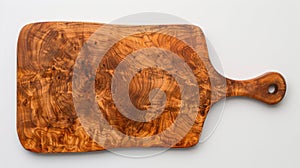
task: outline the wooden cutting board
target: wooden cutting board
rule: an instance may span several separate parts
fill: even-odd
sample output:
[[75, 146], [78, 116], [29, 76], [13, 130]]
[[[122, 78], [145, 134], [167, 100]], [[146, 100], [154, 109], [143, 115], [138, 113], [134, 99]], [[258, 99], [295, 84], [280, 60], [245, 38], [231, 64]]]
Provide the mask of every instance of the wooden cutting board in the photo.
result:
[[180, 148], [191, 147], [199, 141], [200, 136], [205, 119], [211, 106], [223, 98], [233, 96], [245, 96], [256, 99], [268, 104], [275, 104], [281, 101], [284, 96], [286, 88], [285, 80], [279, 73], [270, 72], [256, 78], [242, 81], [225, 78], [216, 71], [210, 62], [204, 34], [199, 27], [191, 25], [162, 25], [126, 26], [76, 22], [46, 22], [26, 25], [20, 32], [17, 51], [17, 130], [22, 146], [29, 151], [45, 153], [60, 152], [81, 152], [101, 150], [120, 147], [151, 147], [155, 146]]

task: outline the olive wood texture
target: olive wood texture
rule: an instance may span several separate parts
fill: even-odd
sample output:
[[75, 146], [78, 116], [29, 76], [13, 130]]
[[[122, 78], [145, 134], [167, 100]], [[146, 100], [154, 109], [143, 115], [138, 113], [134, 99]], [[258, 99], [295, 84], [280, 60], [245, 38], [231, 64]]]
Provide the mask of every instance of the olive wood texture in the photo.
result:
[[[97, 49], [106, 41], [94, 41], [90, 40], [95, 33], [104, 24], [76, 22], [44, 22], [26, 25], [20, 32], [17, 51], [17, 132], [22, 146], [29, 151], [43, 153], [70, 152], [82, 152], [102, 150], [110, 148], [123, 147], [167, 147], [182, 148], [194, 146], [199, 140], [204, 122], [210, 107], [221, 99], [232, 96], [244, 96], [256, 99], [268, 104], [275, 104], [281, 101], [284, 96], [286, 89], [285, 79], [279, 73], [270, 72], [256, 78], [247, 80], [234, 80], [223, 77], [213, 67], [209, 59], [204, 35], [199, 27], [191, 25], [170, 25], [124, 26], [121, 31], [114, 31], [114, 24], [111, 31], [102, 31], [100, 35], [110, 34], [112, 38], [121, 36], [120, 40], [107, 51], [96, 68], [95, 79], [89, 77], [91, 73], [79, 68], [84, 67], [89, 67], [98, 56], [90, 53], [97, 53]], [[158, 88], [165, 93], [166, 100], [163, 112], [157, 117], [147, 122], [134, 121], [121, 114], [115, 104], [111, 92], [112, 77], [118, 65], [129, 55], [140, 49], [153, 47], [161, 48], [174, 54], [185, 62], [193, 72], [199, 89], [199, 104], [196, 115], [190, 128], [185, 134], [180, 129], [175, 130], [174, 134], [154, 139], [148, 142], [138, 143], [125, 137], [150, 137], [158, 134], [170, 127], [179, 115], [181, 98], [181, 90], [177, 82], [168, 71], [155, 67], [145, 68], [138, 71], [130, 81], [128, 90], [131, 103], [138, 109], [145, 110], [150, 109], [149, 95], [152, 89]], [[105, 146], [99, 144], [100, 140], [88, 133], [88, 129], [95, 131], [97, 117], [91, 113], [87, 113], [80, 117], [74, 104], [75, 98], [82, 97], [88, 101], [95, 102], [112, 128], [120, 131], [124, 136], [116, 136], [108, 129], [105, 135]], [[135, 34], [125, 36], [126, 32], [132, 29], [137, 30]], [[169, 141], [177, 137], [181, 139], [175, 143], [170, 145]], [[88, 94], [93, 82], [95, 95]], [[75, 75], [74, 68], [76, 62], [80, 71]], [[149, 115], [141, 113], [141, 118], [149, 119]], [[80, 78], [78, 86], [73, 83], [75, 78]], [[86, 94], [76, 92], [77, 87], [86, 92]], [[91, 107], [87, 106], [79, 110], [89, 111]], [[185, 128], [185, 122], [180, 122], [179, 127]], [[162, 61], [171, 62], [169, 59], [157, 58]], [[189, 110], [182, 111], [188, 115], [192, 115]], [[75, 61], [81, 56], [86, 56], [80, 61]], [[146, 55], [149, 50], [145, 50], [141, 55]], [[183, 74], [182, 80], [188, 81]], [[176, 66], [176, 60], [171, 63]], [[143, 62], [147, 63], [147, 59], [144, 58]], [[180, 134], [184, 134], [184, 137], [180, 138]], [[191, 97], [196, 93], [190, 93]], [[99, 119], [101, 123], [103, 119]]]

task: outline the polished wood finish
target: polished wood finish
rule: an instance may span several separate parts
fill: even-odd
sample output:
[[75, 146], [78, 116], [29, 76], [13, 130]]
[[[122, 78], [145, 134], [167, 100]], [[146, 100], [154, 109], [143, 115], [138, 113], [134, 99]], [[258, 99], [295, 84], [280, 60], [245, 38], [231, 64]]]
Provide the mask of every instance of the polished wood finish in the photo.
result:
[[[20, 141], [24, 148], [31, 151], [44, 153], [61, 152], [81, 152], [101, 150], [118, 147], [149, 147], [153, 146], [183, 148], [192, 146], [198, 143], [205, 119], [210, 107], [221, 99], [232, 96], [244, 96], [256, 99], [269, 104], [276, 104], [284, 97], [286, 86], [284, 78], [278, 73], [270, 72], [253, 79], [241, 81], [228, 79], [219, 74], [213, 67], [209, 59], [204, 35], [199, 27], [191, 25], [170, 25], [125, 27], [123, 32], [100, 32], [109, 33], [113, 38], [133, 28], [138, 31], [135, 34], [122, 38], [107, 51], [96, 68], [96, 76], [94, 81], [90, 81], [89, 73], [83, 69], [74, 77], [74, 66], [78, 57], [82, 55], [88, 58], [78, 63], [80, 67], [86, 67], [93, 63], [97, 49], [104, 43], [89, 40], [93, 35], [103, 24], [75, 22], [45, 22], [26, 25], [21, 31], [18, 42], [17, 71], [17, 129]], [[196, 79], [199, 90], [199, 105], [197, 115], [190, 129], [182, 139], [172, 146], [168, 145], [169, 140], [181, 134], [180, 129], [170, 136], [159, 138], [148, 143], [142, 143], [138, 144], [125, 138], [126, 136], [139, 137], [150, 137], [158, 134], [170, 127], [179, 115], [181, 99], [181, 90], [177, 82], [170, 74], [175, 72], [170, 72], [154, 67], [142, 69], [130, 80], [129, 91], [130, 100], [137, 109], [146, 110], [150, 107], [149, 96], [151, 90], [158, 88], [165, 92], [166, 98], [164, 109], [158, 117], [148, 122], [142, 122], [131, 120], [120, 113], [114, 102], [111, 91], [112, 76], [118, 65], [129, 55], [140, 49], [152, 47], [162, 48], [175, 54], [188, 65]], [[96, 101], [98, 106], [103, 112], [107, 122], [125, 135], [116, 139], [108, 129], [105, 147], [97, 142], [97, 138], [91, 136], [83, 126], [84, 124], [93, 127], [98, 124], [91, 122], [95, 120], [95, 116], [89, 113], [80, 119], [74, 107], [74, 97], [86, 97], [87, 101]], [[85, 91], [89, 92], [91, 82], [95, 84], [95, 95], [85, 94], [74, 92], [74, 87], [78, 87]], [[80, 77], [82, 82], [75, 86], [73, 82], [75, 77]], [[161, 60], [170, 63], [172, 60], [162, 58]], [[189, 116], [191, 111], [182, 111]], [[92, 107], [81, 107], [87, 111]], [[141, 117], [147, 119], [148, 115], [145, 114]], [[273, 87], [274, 91], [269, 91], [269, 87]], [[188, 81], [183, 74], [182, 79]], [[177, 65], [175, 60], [172, 64]], [[182, 122], [183, 128], [186, 123]], [[171, 33], [175, 32], [173, 37]]]

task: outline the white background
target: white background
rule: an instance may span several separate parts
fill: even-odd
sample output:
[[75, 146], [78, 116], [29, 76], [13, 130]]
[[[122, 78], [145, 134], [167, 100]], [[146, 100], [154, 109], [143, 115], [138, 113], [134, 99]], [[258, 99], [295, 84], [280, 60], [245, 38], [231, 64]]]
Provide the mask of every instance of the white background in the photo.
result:
[[[65, 1], [53, 0], [36, 1], [28, 0], [22, 1], [0, 0], [0, 23], [1, 27], [0, 46], [0, 80], [1, 105], [0, 116], [0, 167], [13, 167], [32, 168], [41, 167], [45, 168], [64, 167], [145, 167], [217, 167], [265, 167], [279, 168], [286, 167], [293, 168], [300, 167], [300, 121], [299, 100], [300, 90], [298, 86], [300, 82], [299, 78], [300, 36], [300, 0], [231, 0], [223, 1], [209, 0], [205, 1], [197, 0], [170, 1], [154, 0], [143, 1], [139, 0], [121, 1], [110, 0], [100, 1]], [[243, 98], [237, 98], [226, 101], [223, 119], [211, 138], [206, 142], [190, 149], [172, 149], [155, 157], [136, 159], [121, 157], [109, 152], [97, 152], [78, 154], [41, 155], [28, 152], [23, 149], [18, 140], [16, 130], [16, 44], [19, 31], [25, 24], [38, 21], [84, 21], [109, 22], [114, 19], [138, 12], [161, 12], [176, 15], [202, 27], [220, 57], [226, 76], [233, 78], [242, 79], [256, 76], [266, 71], [273, 70], [281, 72], [287, 80], [288, 88], [285, 99], [278, 105], [270, 106], [256, 101]]]

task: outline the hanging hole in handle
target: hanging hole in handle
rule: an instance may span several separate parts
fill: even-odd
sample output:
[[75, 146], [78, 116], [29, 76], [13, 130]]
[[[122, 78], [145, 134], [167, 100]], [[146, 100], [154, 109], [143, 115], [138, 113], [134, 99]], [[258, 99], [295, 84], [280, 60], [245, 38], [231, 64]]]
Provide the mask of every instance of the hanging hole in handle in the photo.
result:
[[276, 84], [272, 84], [270, 85], [269, 85], [268, 89], [268, 93], [271, 94], [275, 94], [277, 92], [278, 88]]

